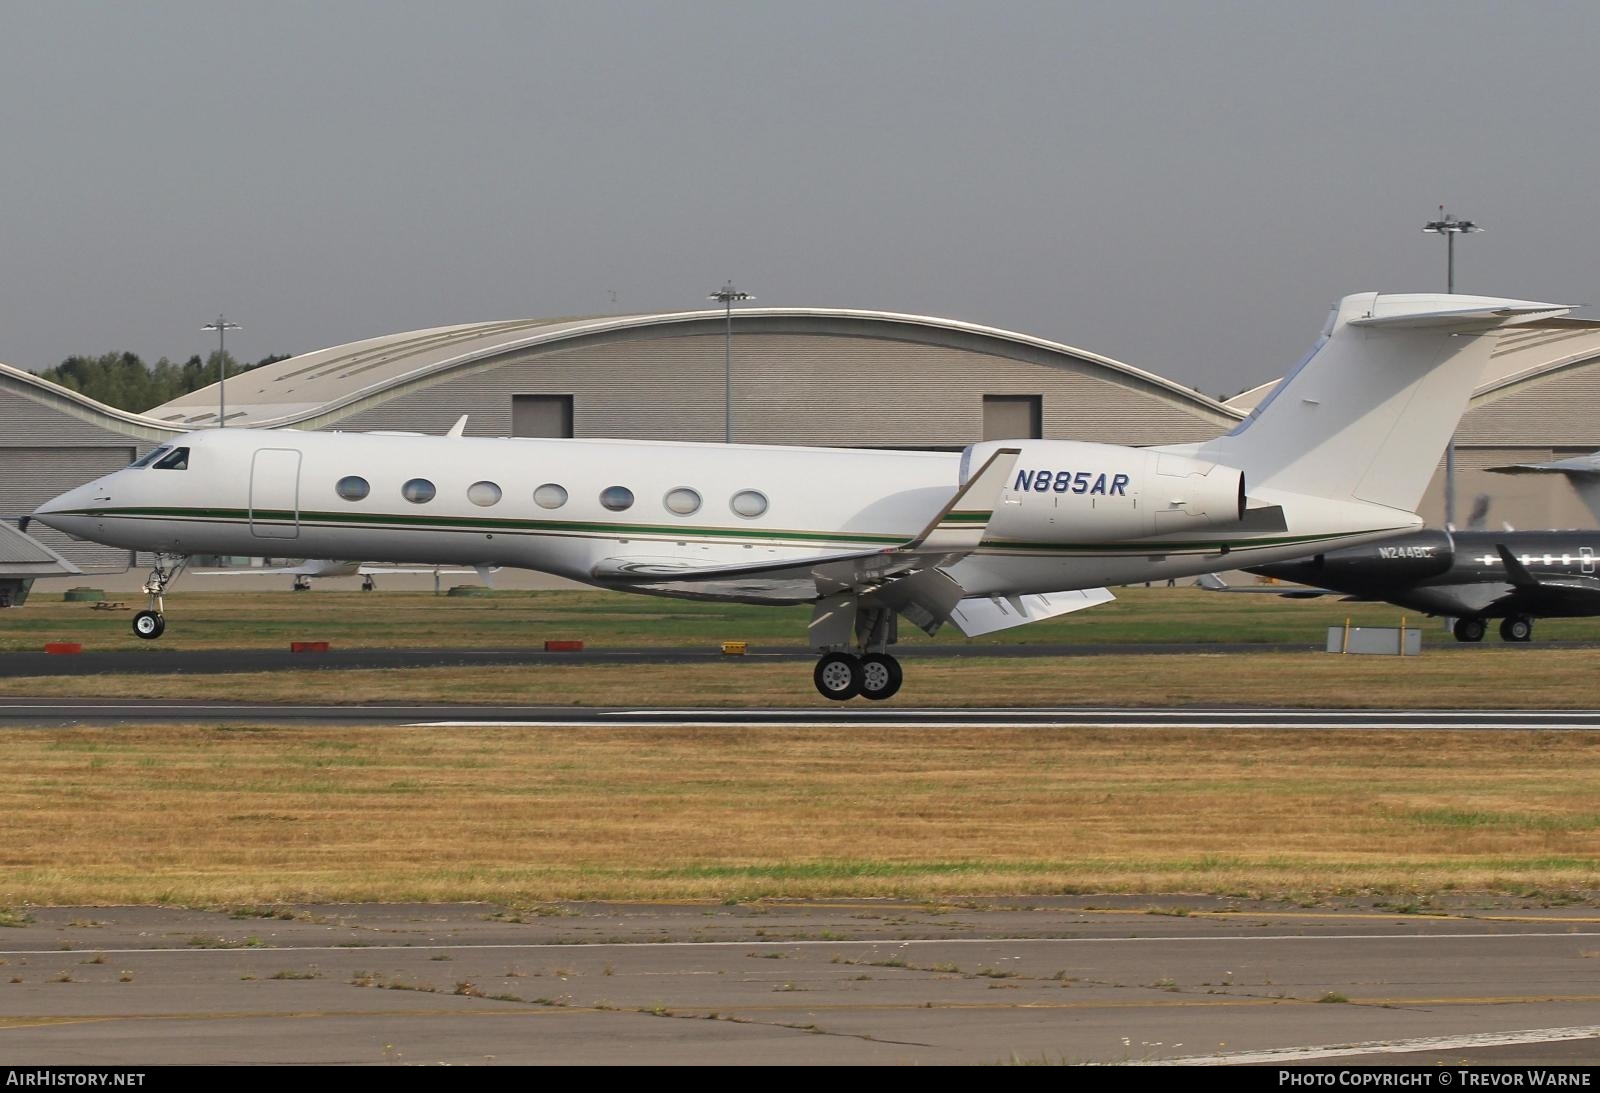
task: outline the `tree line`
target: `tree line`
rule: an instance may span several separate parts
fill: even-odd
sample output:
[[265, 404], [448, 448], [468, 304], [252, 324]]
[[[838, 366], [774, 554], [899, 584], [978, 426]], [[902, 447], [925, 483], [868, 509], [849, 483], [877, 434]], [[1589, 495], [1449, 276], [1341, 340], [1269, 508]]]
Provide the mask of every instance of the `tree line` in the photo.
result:
[[145, 364], [138, 355], [130, 352], [113, 352], [97, 356], [70, 356], [59, 365], [39, 373], [40, 377], [119, 409], [142, 412], [214, 383], [219, 379], [219, 365], [225, 362], [229, 377], [284, 359], [289, 355], [270, 355], [252, 364], [241, 364], [230, 353], [224, 357], [214, 350], [204, 360], [198, 353], [179, 365], [164, 357], [151, 366]]

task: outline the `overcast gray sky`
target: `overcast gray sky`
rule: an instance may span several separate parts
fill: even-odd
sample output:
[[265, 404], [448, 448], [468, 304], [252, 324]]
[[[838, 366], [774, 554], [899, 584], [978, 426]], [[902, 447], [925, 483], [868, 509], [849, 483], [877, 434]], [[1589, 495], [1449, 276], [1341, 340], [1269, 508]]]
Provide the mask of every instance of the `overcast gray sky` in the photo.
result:
[[215, 346], [197, 327], [222, 311], [245, 328], [228, 343], [243, 358], [304, 351], [394, 331], [476, 320], [698, 307], [728, 277], [769, 305], [860, 307], [937, 315], [998, 326], [1102, 352], [1218, 395], [1280, 375], [1309, 345], [1330, 302], [1349, 291], [1442, 289], [1445, 244], [1418, 231], [1440, 203], [1490, 229], [1458, 246], [1459, 291], [1600, 304], [1593, 211], [1600, 156], [1589, 122], [1600, 99], [1600, 5], [1589, 3], [770, 2], [230, 2], [128, 4], [0, 1], [0, 361], [38, 371], [71, 354], [125, 349], [179, 359]]

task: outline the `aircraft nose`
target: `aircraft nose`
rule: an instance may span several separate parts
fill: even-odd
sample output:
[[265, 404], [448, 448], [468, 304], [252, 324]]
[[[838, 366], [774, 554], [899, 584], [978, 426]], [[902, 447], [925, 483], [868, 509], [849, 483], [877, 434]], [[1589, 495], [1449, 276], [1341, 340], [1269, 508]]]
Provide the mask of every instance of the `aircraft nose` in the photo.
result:
[[94, 511], [106, 500], [101, 483], [97, 481], [65, 492], [37, 507], [30, 517], [25, 517], [18, 523], [25, 529], [28, 522], [35, 520], [47, 526], [70, 535], [76, 535], [87, 529], [94, 521]]

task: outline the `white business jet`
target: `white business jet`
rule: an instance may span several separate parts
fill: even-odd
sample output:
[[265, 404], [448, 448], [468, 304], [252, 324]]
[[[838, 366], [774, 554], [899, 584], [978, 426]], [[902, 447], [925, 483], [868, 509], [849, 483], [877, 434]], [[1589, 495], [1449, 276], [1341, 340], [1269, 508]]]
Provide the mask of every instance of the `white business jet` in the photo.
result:
[[158, 555], [134, 632], [156, 638], [164, 628], [163, 591], [187, 554], [296, 554], [322, 558], [524, 567], [607, 588], [670, 596], [769, 604], [811, 604], [810, 641], [821, 653], [813, 679], [828, 699], [888, 698], [901, 686], [901, 666], [889, 653], [901, 615], [930, 634], [948, 621], [972, 637], [1111, 600], [1104, 586], [1255, 566], [1391, 535], [1422, 526], [1414, 511], [1488, 358], [1495, 331], [1562, 316], [1565, 306], [1479, 297], [1369, 294], [1348, 296], [1334, 308], [1315, 348], [1238, 428], [1209, 442], [1143, 449], [1064, 440], [1023, 439], [977, 443], [960, 454], [617, 440], [502, 439], [233, 429], [195, 432], [162, 445], [131, 466], [53, 499], [35, 517], [73, 536]]

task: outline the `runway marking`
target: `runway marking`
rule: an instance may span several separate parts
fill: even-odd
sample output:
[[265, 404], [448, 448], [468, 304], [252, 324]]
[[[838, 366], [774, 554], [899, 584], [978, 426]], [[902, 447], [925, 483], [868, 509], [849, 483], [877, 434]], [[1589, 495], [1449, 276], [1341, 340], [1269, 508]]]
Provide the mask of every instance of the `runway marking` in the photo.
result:
[[1600, 1025], [1584, 1026], [1525, 1030], [1500, 1033], [1486, 1033], [1324, 1046], [1276, 1049], [1145, 1061], [1132, 1061], [1132, 1065], [1161, 1066], [1264, 1064], [1372, 1054], [1393, 1054], [1435, 1050], [1450, 1050], [1531, 1044], [1600, 1037]]
[[[1263, 919], [1359, 920], [1512, 923], [1531, 923], [1547, 925], [1572, 924], [1600, 924], [1600, 916], [1557, 917], [1533, 915], [1483, 914], [1464, 912], [1369, 912], [1347, 911], [1321, 912], [1242, 908], [1238, 909], [1182, 909], [1182, 917], [1220, 919], [1247, 917]], [[1157, 909], [1080, 908], [1069, 912], [1051, 911], [1052, 915], [1066, 913], [1113, 916], [1147, 914], [1158, 916], [1169, 915], [1169, 911]]]
[[1414, 942], [1466, 940], [1472, 941], [1600, 938], [1600, 931], [1562, 930], [1497, 933], [1379, 934], [1276, 935], [1268, 934], [1207, 935], [1172, 937], [1027, 937], [811, 940], [807, 939], [781, 940], [777, 939], [692, 941], [515, 942], [481, 943], [466, 941], [450, 944], [404, 944], [400, 943], [262, 946], [249, 948], [173, 947], [0, 950], [0, 957], [58, 955], [64, 952], [124, 955], [181, 953], [232, 957], [294, 953], [346, 953], [458, 951], [547, 950], [570, 952], [588, 949], [626, 949], [804, 947], [900, 947], [940, 945], [991, 945], [1186, 944], [1217, 942], [1250, 942], [1403, 941]]
[[[1011, 720], [993, 719], [978, 721], [942, 721], [872, 720], [871, 729], [1051, 728], [1056, 727], [1138, 729], [1224, 729], [1258, 727], [1317, 730], [1352, 729], [1377, 730], [1448, 731], [1514, 729], [1520, 727], [1514, 723], [1465, 721], [1442, 724], [1373, 721], [1356, 724], [1327, 721], [1264, 722], [1257, 725], [1242, 725], [1236, 721], [1111, 721], [1077, 720], [1053, 722], [1036, 718]], [[758, 713], [742, 721], [737, 717], [715, 720], [567, 720], [406, 722], [401, 728], [675, 728], [695, 729], [733, 727], [751, 723], [774, 728], [827, 729], [861, 727], [859, 722], [848, 716], [833, 720], [801, 721], [767, 721]], [[1540, 725], [1547, 730], [1596, 730], [1596, 724], [1571, 722]]]

